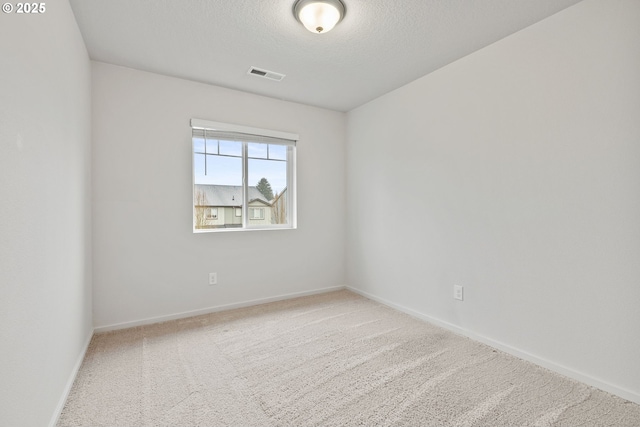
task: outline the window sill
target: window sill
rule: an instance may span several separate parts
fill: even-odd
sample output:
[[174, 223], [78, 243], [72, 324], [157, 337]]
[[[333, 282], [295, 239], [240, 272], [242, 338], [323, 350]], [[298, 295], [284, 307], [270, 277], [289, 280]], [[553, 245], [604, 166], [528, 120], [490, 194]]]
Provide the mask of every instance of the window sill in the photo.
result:
[[274, 227], [262, 228], [258, 227], [244, 228], [232, 228], [234, 227], [226, 228], [202, 229], [193, 230], [193, 234], [218, 233], [238, 232], [257, 231], [271, 231], [290, 230], [294, 230], [298, 227], [284, 226], [282, 227]]

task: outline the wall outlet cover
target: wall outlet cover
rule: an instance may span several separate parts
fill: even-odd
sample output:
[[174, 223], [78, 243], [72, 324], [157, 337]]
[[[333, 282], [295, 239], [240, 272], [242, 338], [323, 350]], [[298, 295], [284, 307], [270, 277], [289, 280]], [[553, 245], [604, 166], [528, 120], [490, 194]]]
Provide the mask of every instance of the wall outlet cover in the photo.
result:
[[454, 299], [456, 299], [462, 301], [463, 299], [463, 286], [458, 285], [454, 285], [454, 296], [453, 294]]

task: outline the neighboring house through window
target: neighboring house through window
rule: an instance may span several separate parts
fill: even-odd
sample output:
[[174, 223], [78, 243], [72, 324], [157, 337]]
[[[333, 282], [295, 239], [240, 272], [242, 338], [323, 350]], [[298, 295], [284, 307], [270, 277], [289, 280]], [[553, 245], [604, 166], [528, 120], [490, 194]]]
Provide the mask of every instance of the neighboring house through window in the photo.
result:
[[192, 119], [193, 187], [193, 232], [214, 231], [227, 229], [296, 228], [295, 180], [295, 151], [298, 135], [288, 133]]

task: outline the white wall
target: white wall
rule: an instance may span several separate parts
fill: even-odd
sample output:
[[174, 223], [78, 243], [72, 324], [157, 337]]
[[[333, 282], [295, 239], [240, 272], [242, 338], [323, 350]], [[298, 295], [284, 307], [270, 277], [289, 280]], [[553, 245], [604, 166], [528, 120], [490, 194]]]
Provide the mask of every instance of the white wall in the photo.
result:
[[[347, 279], [350, 286], [418, 314], [438, 319], [464, 332], [506, 348], [640, 402], [640, 96], [640, 2], [633, 0], [607, 1], [587, 0], [501, 41], [348, 113], [347, 183], [348, 217]], [[465, 285], [465, 302], [452, 300], [453, 284]], [[387, 206], [394, 206], [408, 215], [388, 215]]]
[[[345, 273], [344, 261], [345, 185], [344, 159], [346, 124], [345, 114], [101, 63], [93, 63], [93, 149], [94, 325], [104, 327], [254, 300], [344, 285]], [[298, 230], [228, 232], [192, 234], [192, 188], [190, 118], [204, 119], [297, 133], [301, 136], [297, 150]], [[209, 287], [208, 272], [218, 272], [218, 286]]]
[[68, 1], [46, 2], [46, 13], [39, 15], [0, 14], [0, 426], [45, 426], [54, 420], [92, 332], [91, 306], [90, 175], [90, 62]]

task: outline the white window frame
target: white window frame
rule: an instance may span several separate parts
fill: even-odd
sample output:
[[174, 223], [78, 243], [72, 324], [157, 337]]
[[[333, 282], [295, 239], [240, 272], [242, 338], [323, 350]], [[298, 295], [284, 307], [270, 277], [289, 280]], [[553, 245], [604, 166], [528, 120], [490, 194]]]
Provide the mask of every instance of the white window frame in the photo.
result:
[[[193, 140], [193, 133], [191, 138], [192, 144], [192, 166], [193, 218], [193, 233], [200, 233], [258, 230], [291, 229], [297, 229], [296, 174], [296, 144], [300, 135], [292, 133], [211, 121], [199, 119], [191, 119], [191, 130], [200, 130], [241, 134], [244, 139], [242, 146], [243, 203], [242, 208], [242, 228], [226, 228], [196, 229], [195, 218], [195, 168]], [[251, 142], [283, 145], [287, 146], [287, 157], [286, 161], [287, 173], [287, 201], [286, 205], [288, 224], [250, 224], [248, 199], [248, 146]], [[271, 137], [275, 141], [280, 140], [280, 142], [269, 142]], [[249, 135], [256, 140], [247, 139]], [[263, 210], [263, 219], [265, 218]]]

